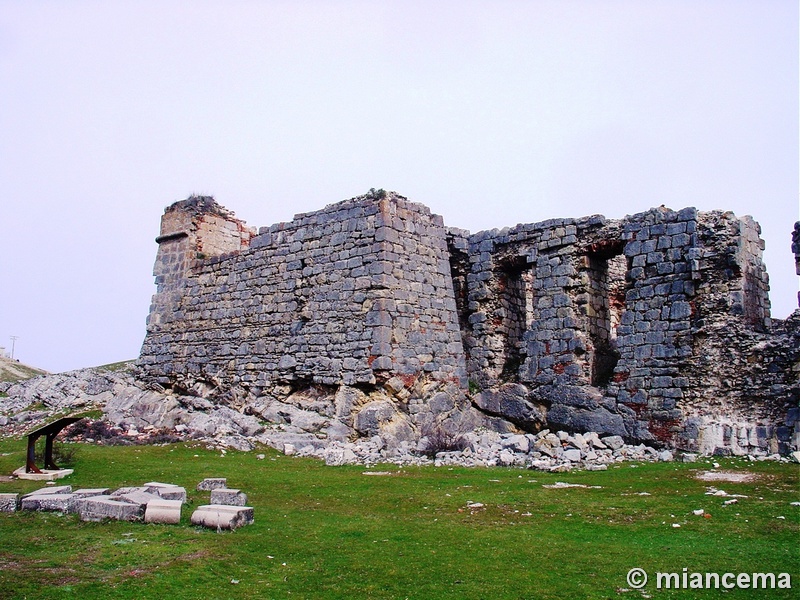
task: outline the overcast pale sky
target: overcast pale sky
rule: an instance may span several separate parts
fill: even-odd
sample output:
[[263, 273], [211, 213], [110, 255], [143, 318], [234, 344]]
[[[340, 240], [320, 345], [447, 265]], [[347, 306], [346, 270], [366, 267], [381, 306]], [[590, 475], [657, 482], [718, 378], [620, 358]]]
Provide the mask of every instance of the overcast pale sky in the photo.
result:
[[598, 213], [617, 218], [663, 204], [673, 208], [723, 209], [754, 216], [762, 225], [772, 289], [773, 316], [784, 318], [797, 306], [797, 284], [790, 247], [791, 228], [798, 215], [798, 2], [792, 0], [378, 1], [193, 1], [112, 2], [0, 0], [0, 345], [10, 350], [10, 336], [16, 336], [16, 358], [54, 372], [137, 357], [154, 286], [152, 274], [160, 216], [166, 206], [193, 193], [210, 194], [253, 226], [265, 226], [375, 188], [392, 189], [444, 216], [446, 224], [476, 231], [557, 217], [576, 217]]

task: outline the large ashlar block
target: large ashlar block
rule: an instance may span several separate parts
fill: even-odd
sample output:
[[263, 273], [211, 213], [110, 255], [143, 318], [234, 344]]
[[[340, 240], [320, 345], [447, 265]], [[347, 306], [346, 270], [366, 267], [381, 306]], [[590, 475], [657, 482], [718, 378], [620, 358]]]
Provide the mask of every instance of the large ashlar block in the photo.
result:
[[0, 496], [0, 512], [14, 512], [18, 510], [19, 502], [19, 494], [15, 493], [2, 493]]
[[86, 521], [101, 521], [107, 519], [129, 521], [141, 521], [144, 515], [145, 505], [129, 503], [114, 499], [109, 496], [97, 496], [81, 500], [78, 510], [81, 520]]
[[23, 498], [36, 495], [37, 496], [52, 494], [66, 494], [72, 492], [72, 487], [68, 485], [64, 486], [52, 486], [39, 489], [24, 495]]
[[177, 485], [155, 482], [150, 482], [145, 484], [148, 493], [156, 494], [162, 498], [168, 500], [178, 500], [184, 502], [187, 500], [187, 494], [185, 488]]
[[180, 500], [174, 500], [160, 499], [148, 502], [145, 510], [144, 519], [145, 523], [178, 524], [180, 521], [183, 502]]
[[22, 498], [20, 505], [21, 510], [28, 511], [50, 511], [66, 513], [77, 512], [77, 506], [81, 498], [71, 493], [63, 493], [61, 494], [55, 494], [27, 495]]
[[254, 512], [252, 507], [242, 507], [226, 505], [204, 505], [198, 507], [191, 516], [191, 524], [219, 530], [233, 530], [239, 527], [254, 523]]
[[245, 506], [247, 503], [247, 495], [239, 490], [237, 489], [219, 488], [211, 491], [211, 504], [216, 505]]
[[130, 486], [126, 487], [122, 487], [115, 490], [111, 495], [114, 496], [119, 496], [127, 494], [136, 493], [148, 493], [148, 486]]
[[84, 489], [79, 489], [74, 491], [73, 494], [81, 498], [86, 498], [96, 496], [104, 495], [108, 495], [110, 491], [110, 488], [86, 488]]
[[121, 493], [117, 491], [110, 496], [115, 500], [140, 505], [143, 509], [150, 501], [162, 499], [158, 495], [141, 491], [128, 491]]

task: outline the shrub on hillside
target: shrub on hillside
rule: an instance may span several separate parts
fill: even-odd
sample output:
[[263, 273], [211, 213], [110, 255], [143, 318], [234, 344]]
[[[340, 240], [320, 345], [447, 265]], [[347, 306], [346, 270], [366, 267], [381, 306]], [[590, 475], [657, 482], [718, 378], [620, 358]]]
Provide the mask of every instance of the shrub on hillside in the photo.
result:
[[461, 451], [467, 448], [469, 444], [468, 440], [460, 433], [449, 432], [439, 424], [437, 424], [423, 431], [423, 437], [427, 440], [421, 453], [433, 458], [438, 452]]

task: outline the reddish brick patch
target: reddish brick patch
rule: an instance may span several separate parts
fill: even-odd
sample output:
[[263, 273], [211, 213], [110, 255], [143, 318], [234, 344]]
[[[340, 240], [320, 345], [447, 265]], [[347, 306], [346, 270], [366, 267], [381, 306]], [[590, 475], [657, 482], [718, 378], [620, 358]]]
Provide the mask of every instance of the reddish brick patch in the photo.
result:
[[651, 420], [648, 427], [649, 431], [659, 440], [666, 443], [671, 443], [674, 441], [676, 432], [672, 430], [681, 424], [678, 420], [673, 419], [664, 421], [660, 420]]
[[615, 383], [621, 383], [625, 381], [629, 378], [630, 374], [629, 372], [618, 372], [613, 374], [612, 381]]

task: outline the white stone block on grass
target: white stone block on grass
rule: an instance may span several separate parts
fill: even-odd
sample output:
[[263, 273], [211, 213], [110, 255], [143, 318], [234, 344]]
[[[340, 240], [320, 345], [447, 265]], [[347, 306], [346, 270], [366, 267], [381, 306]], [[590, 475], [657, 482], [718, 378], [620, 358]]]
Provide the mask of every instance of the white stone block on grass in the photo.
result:
[[88, 488], [84, 489], [79, 489], [72, 492], [76, 496], [81, 498], [85, 498], [103, 495], [109, 495], [110, 491], [110, 488]]
[[187, 493], [184, 487], [171, 484], [167, 484], [156, 482], [145, 483], [148, 492], [151, 493], [156, 494], [160, 497], [167, 500], [178, 500], [184, 502], [187, 500]]
[[161, 499], [158, 495], [140, 491], [133, 491], [129, 492], [123, 493], [116, 492], [111, 495], [111, 498], [115, 500], [139, 505], [143, 508], [151, 501]]
[[174, 500], [161, 499], [148, 502], [145, 510], [144, 519], [145, 523], [174, 524], [178, 524], [180, 521], [183, 502], [180, 500]]
[[37, 496], [53, 494], [66, 494], [72, 492], [72, 487], [68, 485], [65, 486], [54, 486], [42, 488], [39, 489], [24, 495], [23, 494], [23, 498], [36, 495]]
[[106, 519], [129, 521], [141, 521], [144, 515], [145, 505], [129, 503], [117, 500], [107, 496], [97, 496], [81, 500], [78, 507], [81, 520], [86, 521], [102, 521]]
[[204, 505], [198, 507], [191, 516], [191, 524], [219, 530], [233, 530], [239, 527], [254, 523], [254, 512], [252, 507], [242, 507], [226, 505]]

